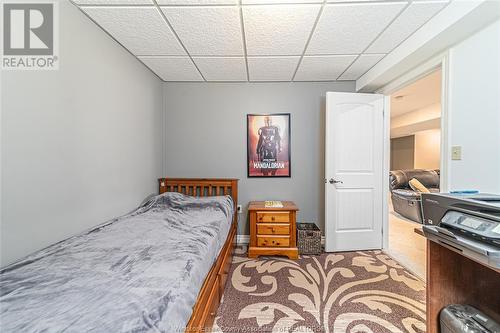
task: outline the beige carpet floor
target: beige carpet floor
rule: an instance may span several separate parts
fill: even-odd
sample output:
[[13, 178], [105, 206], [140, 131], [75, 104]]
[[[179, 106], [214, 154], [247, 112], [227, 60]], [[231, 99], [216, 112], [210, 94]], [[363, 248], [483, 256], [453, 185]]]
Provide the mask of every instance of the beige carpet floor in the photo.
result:
[[213, 331], [218, 332], [333, 332], [337, 333], [344, 332], [356, 333], [365, 332], [425, 332], [425, 288], [424, 283], [405, 270], [402, 266], [380, 251], [371, 251], [324, 254], [317, 256], [302, 256], [298, 261], [279, 257], [262, 257], [256, 260], [247, 258], [244, 249], [240, 249], [233, 261], [222, 304], [219, 308]]

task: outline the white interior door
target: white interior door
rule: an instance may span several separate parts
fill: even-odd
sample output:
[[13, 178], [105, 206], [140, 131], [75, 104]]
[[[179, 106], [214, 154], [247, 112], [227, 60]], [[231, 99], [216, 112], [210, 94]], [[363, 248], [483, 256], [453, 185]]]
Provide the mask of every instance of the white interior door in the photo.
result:
[[375, 249], [381, 249], [383, 245], [382, 229], [383, 225], [383, 208], [384, 146], [384, 114], [385, 96], [376, 94], [346, 93], [333, 93], [327, 93], [326, 100], [326, 142], [325, 171], [326, 175], [325, 188], [325, 248], [327, 252]]

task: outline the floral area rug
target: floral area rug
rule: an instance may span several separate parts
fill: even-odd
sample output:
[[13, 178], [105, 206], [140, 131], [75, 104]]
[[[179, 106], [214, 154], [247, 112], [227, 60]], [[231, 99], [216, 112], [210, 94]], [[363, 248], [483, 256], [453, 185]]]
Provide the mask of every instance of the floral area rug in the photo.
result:
[[302, 256], [298, 261], [279, 257], [261, 257], [257, 259], [247, 259], [244, 249], [239, 249], [234, 258], [222, 303], [218, 310], [213, 332], [299, 332], [303, 333], [344, 332], [354, 333], [367, 332], [425, 332], [425, 285], [395, 261], [380, 251], [347, 252], [343, 253], [326, 253], [319, 256]]

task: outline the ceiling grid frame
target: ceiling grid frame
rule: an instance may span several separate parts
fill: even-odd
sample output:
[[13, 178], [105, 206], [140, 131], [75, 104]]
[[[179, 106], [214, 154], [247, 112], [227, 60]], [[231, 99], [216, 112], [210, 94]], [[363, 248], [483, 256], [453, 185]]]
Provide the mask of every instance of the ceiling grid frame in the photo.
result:
[[247, 82], [250, 82], [249, 68], [248, 61], [248, 56], [247, 58], [248, 53], [245, 35], [245, 29], [243, 17], [242, 0], [238, 0], [239, 14], [240, 23], [242, 36], [243, 48], [245, 61], [246, 71]]
[[205, 82], [207, 82], [207, 81], [203, 74], [198, 67], [193, 58], [184, 44], [171, 24], [167, 18], [165, 14], [161, 9], [156, 0], [151, 0], [156, 8], [158, 12], [159, 12], [163, 19], [172, 31], [190, 59], [196, 69]]
[[[345, 70], [337, 79], [338, 80], [352, 67], [361, 56], [366, 55], [370, 55], [383, 54], [381, 53], [364, 53], [374, 44], [378, 41], [378, 40], [392, 25], [405, 11], [409, 9], [412, 4], [417, 3], [422, 3], [425, 1], [419, 1], [411, 0], [402, 10], [384, 29], [365, 49], [362, 53], [360, 53], [353, 63], [347, 68]], [[395, 45], [395, 46], [385, 53], [385, 55], [377, 61], [371, 66], [365, 70], [365, 74], [367, 72], [383, 59], [386, 55], [390, 53], [400, 45], [407, 39], [416, 31], [421, 27], [431, 20], [445, 8], [452, 0], [449, 0], [441, 9], [437, 11], [429, 18], [423, 23], [412, 33]], [[359, 75], [358, 78], [364, 74]], [[440, 1], [436, 1], [437, 4]]]
[[327, 0], [323, 0], [322, 4], [312, 28], [309, 35], [298, 63], [292, 77], [291, 82], [294, 82], [296, 75], [301, 64], [308, 47], [311, 39], [314, 33], [316, 28], [324, 9]]
[[[212, 57], [221, 58], [234, 58], [234, 55], [223, 54], [197, 55], [192, 55], [167, 17], [161, 7], [237, 7], [239, 27], [243, 49], [244, 68], [247, 82], [285, 82], [346, 81], [355, 80], [368, 71], [402, 43], [449, 5], [452, 0], [376, 0], [372, 1], [356, 0], [306, 0], [294, 2], [293, 0], [270, 0], [264, 3], [259, 0], [228, 0], [221, 3], [205, 3], [201, 0], [188, 3], [184, 0], [173, 0], [171, 4], [160, 0], [149, 0], [150, 4], [144, 2], [132, 4], [124, 0], [108, 3], [104, 0], [69, 0], [113, 39], [153, 72], [157, 76], [165, 82], [246, 82], [239, 80], [216, 81], [208, 79], [196, 62], [196, 58], [208, 58]], [[288, 5], [318, 5], [320, 8], [312, 26], [301, 54], [280, 55], [274, 54], [258, 54], [251, 58], [285, 58], [298, 57], [298, 61], [289, 80], [251, 80], [251, 69], [249, 65], [249, 61], [245, 20], [243, 13], [245, 6], [279, 6], [284, 7]], [[368, 6], [390, 3], [404, 3], [404, 7], [400, 10], [368, 44], [361, 52], [332, 54], [333, 53], [307, 53], [311, 41], [314, 36], [326, 6], [333, 7], [337, 5], [350, 5], [354, 4]], [[142, 54], [143, 52], [132, 52], [123, 43], [104, 28], [101, 24], [85, 11], [85, 7], [154, 7], [170, 30], [184, 51], [186, 55], [182, 56], [177, 56], [165, 54]], [[378, 41], [383, 35], [414, 3], [443, 3], [442, 7], [432, 13], [424, 20], [420, 21], [417, 15], [415, 27], [396, 44], [384, 52], [376, 53], [366, 53], [372, 45]], [[342, 56], [356, 56], [337, 77], [330, 79], [315, 79], [313, 75], [311, 80], [297, 80], [297, 74], [304, 63], [304, 58], [317, 56], [325, 57]], [[177, 58], [184, 57], [188, 58], [202, 80], [182, 79], [169, 80], [162, 77], [138, 57], [151, 58]], [[343, 76], [356, 66], [356, 64], [364, 56], [380, 56], [379, 59], [366, 60], [357, 66], [363, 66], [355, 71], [348, 79], [342, 79]], [[243, 68], [241, 67], [239, 76], [243, 75]], [[339, 71], [345, 65], [339, 65]]]
[[124, 45], [119, 41], [105, 29], [97, 22], [90, 16], [78, 5], [72, 0], [70, 0], [71, 3], [75, 5], [80, 12], [84, 14], [87, 18], [97, 26], [108, 36], [124, 49], [127, 52], [134, 57], [141, 63], [159, 79], [163, 81], [164, 81], [161, 77], [141, 60], [138, 56], [134, 54]]
[[[410, 6], [411, 2], [408, 2], [405, 7], [403, 7], [400, 11], [386, 26], [366, 47], [365, 48], [353, 61], [336, 79], [337, 80], [343, 76], [353, 65], [364, 54], [365, 54], [366, 49], [367, 51], [374, 42], [380, 38], [385, 31], [389, 28], [406, 9]], [[366, 70], [367, 71], [371, 68], [377, 64], [375, 62], [375, 64]], [[390, 53], [390, 50], [389, 52], [386, 53]]]

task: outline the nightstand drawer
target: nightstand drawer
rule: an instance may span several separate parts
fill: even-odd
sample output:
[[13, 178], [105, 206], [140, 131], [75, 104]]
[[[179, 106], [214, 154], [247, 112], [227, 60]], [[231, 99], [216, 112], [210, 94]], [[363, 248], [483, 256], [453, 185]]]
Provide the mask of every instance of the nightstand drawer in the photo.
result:
[[290, 238], [287, 236], [257, 236], [257, 246], [262, 247], [288, 247], [290, 243]]
[[257, 234], [260, 235], [289, 235], [290, 233], [290, 226], [289, 224], [281, 223], [258, 223], [257, 226]]
[[271, 222], [282, 223], [289, 223], [290, 219], [289, 212], [277, 212], [268, 211], [264, 212], [258, 212], [256, 213], [257, 217], [257, 222], [260, 223], [262, 222], [267, 223]]
[[269, 256], [276, 255], [284, 255], [291, 259], [298, 259], [298, 252], [296, 238], [296, 219], [298, 208], [292, 201], [282, 201], [283, 207], [279, 208], [266, 207], [265, 201], [251, 201], [248, 207], [250, 226], [250, 238], [248, 250], [248, 257], [255, 258], [261, 255]]

